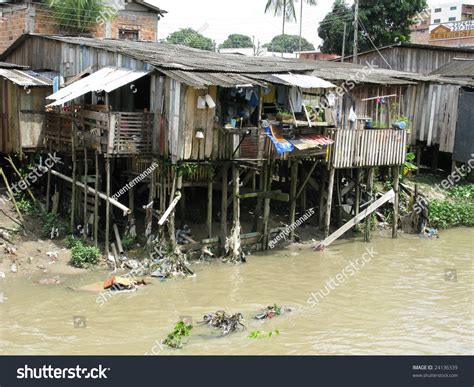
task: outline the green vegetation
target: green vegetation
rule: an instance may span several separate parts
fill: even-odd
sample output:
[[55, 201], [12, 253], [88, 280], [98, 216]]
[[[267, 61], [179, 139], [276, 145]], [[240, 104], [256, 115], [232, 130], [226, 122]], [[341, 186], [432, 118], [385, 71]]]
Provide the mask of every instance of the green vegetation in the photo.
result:
[[193, 326], [182, 321], [176, 323], [173, 331], [163, 340], [163, 344], [176, 349], [181, 348], [183, 344], [183, 338], [190, 336]]
[[44, 237], [48, 237], [50, 236], [53, 229], [59, 229], [58, 216], [57, 214], [51, 213], [46, 213], [46, 212], [41, 215], [42, 226], [43, 224], [42, 230]]
[[17, 202], [18, 209], [23, 213], [27, 215], [32, 216], [37, 215], [38, 211], [38, 210], [32, 202], [32, 201], [24, 196], [22, 196]]
[[[361, 23], [358, 39], [360, 52], [374, 49], [374, 45], [380, 47], [410, 41], [410, 27], [415, 23], [417, 14], [427, 8], [427, 0], [380, 0], [375, 2], [371, 0], [360, 0], [359, 14]], [[323, 41], [321, 48], [322, 52], [338, 54], [342, 53], [344, 22], [346, 25], [346, 55], [352, 55], [353, 51], [354, 31], [353, 23], [354, 17], [354, 9], [344, 0], [336, 0], [332, 10], [321, 23], [318, 32], [320, 37]], [[367, 30], [365, 32], [362, 26]]]
[[252, 38], [246, 35], [238, 34], [230, 34], [226, 40], [220, 45], [220, 48], [253, 48], [254, 46], [254, 42], [253, 44]]
[[[300, 38], [296, 35], [278, 35], [273, 38], [271, 42], [264, 45], [263, 47], [271, 50], [275, 52], [282, 52], [291, 53], [295, 52], [299, 50], [299, 44]], [[311, 51], [315, 49], [313, 44], [309, 43], [305, 38], [301, 38], [301, 51]]]
[[81, 268], [89, 269], [98, 263], [101, 255], [99, 249], [93, 246], [88, 246], [81, 240], [68, 237], [69, 245], [72, 246], [72, 251], [71, 263], [74, 267]]
[[136, 237], [131, 235], [128, 233], [124, 235], [122, 239], [122, 245], [125, 250], [128, 251], [132, 250], [136, 242]]
[[268, 332], [264, 332], [260, 331], [256, 330], [258, 331], [252, 331], [248, 336], [248, 338], [253, 339], [263, 338], [266, 337], [279, 336], [280, 334], [279, 330], [272, 331]]
[[108, 20], [112, 18], [116, 12], [112, 6], [107, 5], [107, 1], [103, 0], [45, 0], [52, 12], [57, 24], [61, 31], [72, 33], [88, 33], [92, 28], [98, 24], [103, 24]]
[[444, 228], [449, 228], [465, 226], [470, 227], [474, 227], [474, 184], [467, 184], [465, 185], [456, 186], [448, 190], [447, 199], [443, 200], [435, 200], [430, 203], [429, 208], [429, 212], [430, 222], [433, 227]]
[[197, 31], [191, 28], [182, 28], [172, 33], [166, 38], [166, 42], [173, 44], [182, 45], [194, 48], [210, 51], [214, 51], [214, 44], [213, 40], [204, 36]]

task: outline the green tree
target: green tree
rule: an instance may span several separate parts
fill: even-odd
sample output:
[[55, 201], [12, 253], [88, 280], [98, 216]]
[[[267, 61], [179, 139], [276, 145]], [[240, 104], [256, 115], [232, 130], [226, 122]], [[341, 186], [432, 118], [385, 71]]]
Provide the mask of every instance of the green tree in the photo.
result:
[[[270, 43], [264, 45], [263, 48], [268, 48], [275, 52], [295, 52], [299, 50], [300, 42], [300, 37], [297, 35], [279, 35], [274, 37]], [[313, 44], [309, 43], [305, 38], [301, 38], [301, 51], [311, 51], [315, 49]]]
[[[426, 0], [360, 0], [359, 12], [360, 24], [358, 40], [360, 52], [374, 49], [374, 45], [378, 47], [409, 41], [410, 37], [410, 26], [414, 24], [416, 15], [426, 9], [427, 5]], [[354, 31], [353, 25], [354, 9], [348, 6], [344, 0], [336, 0], [332, 10], [325, 18], [321, 24], [318, 32], [323, 42], [321, 50], [326, 53], [342, 54], [344, 21], [346, 24], [346, 54], [352, 54]]]
[[283, 16], [282, 29], [282, 35], [285, 35], [285, 23], [288, 22], [296, 21], [296, 15], [295, 4], [294, 0], [267, 0], [267, 3], [265, 7], [265, 13], [273, 12], [273, 16]]
[[228, 37], [220, 46], [220, 48], [250, 48], [254, 47], [254, 44], [252, 40], [249, 36], [240, 34], [232, 34], [228, 36]]
[[113, 7], [109, 6], [105, 0], [44, 0], [52, 11], [54, 17], [61, 31], [72, 33], [85, 33], [89, 31], [98, 24], [102, 24], [116, 15], [116, 11]]
[[329, 12], [320, 24], [318, 31], [319, 36], [323, 41], [322, 45], [320, 46], [321, 52], [341, 55], [343, 46], [344, 36], [344, 24], [346, 24], [346, 45], [345, 54], [352, 53], [353, 49], [353, 39], [354, 33], [353, 20], [354, 16], [353, 11], [347, 4], [345, 0], [336, 0], [330, 13]]
[[197, 31], [191, 28], [182, 28], [170, 34], [166, 39], [167, 43], [183, 45], [204, 50], [213, 51], [214, 49], [214, 44], [213, 40], [204, 36]]

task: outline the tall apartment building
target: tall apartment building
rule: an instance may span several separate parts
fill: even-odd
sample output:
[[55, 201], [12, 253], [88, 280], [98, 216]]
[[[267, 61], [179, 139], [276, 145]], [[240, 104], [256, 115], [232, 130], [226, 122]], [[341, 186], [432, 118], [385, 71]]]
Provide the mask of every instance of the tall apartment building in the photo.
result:
[[[158, 40], [158, 25], [160, 18], [164, 16], [166, 11], [140, 0], [107, 0], [111, 8], [110, 17], [106, 22], [99, 23], [89, 32], [92, 37], [153, 41]], [[0, 53], [10, 46], [18, 37], [25, 33], [59, 34], [63, 31], [57, 23], [51, 10], [40, 0], [0, 0]]]

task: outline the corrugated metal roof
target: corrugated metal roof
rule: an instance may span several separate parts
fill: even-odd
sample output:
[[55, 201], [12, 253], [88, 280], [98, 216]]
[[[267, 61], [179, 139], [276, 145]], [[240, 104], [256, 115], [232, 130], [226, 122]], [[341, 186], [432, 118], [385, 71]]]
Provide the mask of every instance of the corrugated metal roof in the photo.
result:
[[299, 150], [303, 150], [330, 145], [334, 143], [334, 140], [326, 136], [313, 134], [315, 135], [302, 135], [298, 136], [294, 139], [287, 140], [296, 147], [295, 148]]
[[130, 83], [151, 73], [151, 71], [140, 71], [115, 67], [105, 67], [90, 75], [60, 90], [56, 93], [47, 97], [47, 99], [54, 100], [56, 101], [47, 106], [59, 106], [83, 95], [89, 92], [100, 91], [104, 91], [108, 93]]
[[0, 69], [28, 69], [28, 66], [24, 66], [10, 63], [2, 62], [0, 62]]
[[439, 68], [432, 73], [434, 75], [439, 75], [448, 77], [467, 78], [474, 78], [474, 59], [461, 59], [455, 58], [454, 60], [447, 64]]
[[1, 76], [20, 86], [25, 87], [48, 87], [52, 86], [52, 81], [49, 79], [41, 76], [31, 71], [26, 71], [11, 69], [0, 69], [0, 76]]
[[[158, 69], [190, 71], [221, 73], [281, 73], [313, 70], [314, 66], [310, 61], [304, 61], [296, 59], [285, 59], [273, 57], [248, 57], [240, 55], [223, 55], [218, 53], [196, 49], [182, 45], [175, 45], [166, 43], [93, 38], [38, 35], [31, 34], [33, 36], [60, 41], [66, 43], [86, 46], [126, 55], [146, 63]], [[14, 43], [2, 56], [6, 55], [15, 47]]]
[[190, 86], [197, 88], [206, 88], [213, 85], [224, 87], [233, 87], [243, 85], [264, 85], [264, 83], [255, 80], [241, 74], [218, 73], [189, 72], [173, 70], [159, 70], [165, 75], [180, 82], [182, 82]]
[[315, 76], [306, 75], [298, 74], [272, 74], [273, 77], [282, 81], [288, 85], [300, 87], [304, 89], [323, 88], [336, 88], [337, 86], [325, 80]]

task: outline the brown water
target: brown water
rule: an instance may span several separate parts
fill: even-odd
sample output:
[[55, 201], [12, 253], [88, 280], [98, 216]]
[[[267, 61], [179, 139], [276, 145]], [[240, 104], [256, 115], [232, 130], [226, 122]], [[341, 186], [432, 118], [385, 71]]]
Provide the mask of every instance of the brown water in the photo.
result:
[[[354, 240], [339, 242], [322, 254], [307, 250], [287, 250], [251, 256], [246, 265], [236, 266], [218, 263], [194, 265], [197, 276], [191, 279], [161, 282], [157, 280], [150, 286], [132, 294], [117, 295], [101, 306], [96, 302], [97, 294], [67, 290], [67, 286], [78, 287], [103, 279], [104, 273], [92, 273], [85, 276], [64, 277], [65, 284], [57, 286], [41, 286], [33, 282], [41, 277], [0, 279], [0, 288], [7, 300], [0, 304], [0, 354], [128, 354], [141, 355], [154, 351], [161, 354], [251, 354], [265, 355], [278, 354], [298, 355], [303, 354], [329, 355], [356, 354], [440, 354], [461, 355], [473, 353], [473, 252], [474, 229], [459, 229], [441, 233], [440, 240], [427, 240], [412, 236], [401, 236], [397, 242], [384, 235], [378, 235], [370, 245]], [[156, 343], [163, 339], [181, 316], [190, 316], [197, 322], [203, 314], [222, 309], [231, 312], [242, 312], [246, 318], [247, 331], [222, 338], [214, 338], [212, 328], [196, 327], [187, 345], [180, 351], [159, 348]], [[378, 254], [354, 275], [349, 276], [314, 307], [307, 302], [310, 295], [324, 289], [325, 281], [343, 270], [352, 261], [362, 257], [368, 246]], [[250, 318], [260, 307], [276, 303], [295, 307], [293, 312], [263, 323]], [[268, 332], [279, 330], [280, 336], [248, 339], [249, 332], [256, 330]], [[74, 328], [73, 316], [85, 316], [87, 328]], [[446, 275], [446, 269], [456, 269], [455, 276]]]

